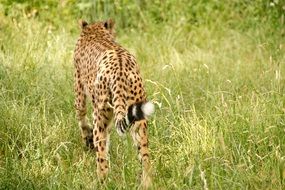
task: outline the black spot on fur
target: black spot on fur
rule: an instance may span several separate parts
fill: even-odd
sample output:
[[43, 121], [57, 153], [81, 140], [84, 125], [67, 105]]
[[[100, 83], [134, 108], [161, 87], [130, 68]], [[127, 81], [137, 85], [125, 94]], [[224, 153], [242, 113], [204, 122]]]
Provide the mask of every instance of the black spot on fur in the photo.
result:
[[144, 157], [148, 157], [148, 154], [146, 153], [142, 155], [142, 159]]

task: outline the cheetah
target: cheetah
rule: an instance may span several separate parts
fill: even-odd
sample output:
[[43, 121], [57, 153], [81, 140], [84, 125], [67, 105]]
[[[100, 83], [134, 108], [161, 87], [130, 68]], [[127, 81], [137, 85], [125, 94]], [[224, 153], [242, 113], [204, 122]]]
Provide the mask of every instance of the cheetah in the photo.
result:
[[[109, 166], [107, 157], [108, 153], [109, 136], [111, 128], [111, 120], [114, 116], [115, 126], [119, 135], [122, 135], [129, 131], [138, 150], [138, 154], [142, 167], [142, 172], [141, 181], [143, 186], [149, 186], [151, 181], [150, 174], [151, 167], [149, 157], [147, 126], [147, 120], [154, 111], [154, 105], [147, 99], [139, 69], [135, 57], [115, 41], [114, 20], [110, 20], [97, 22], [89, 24], [85, 20], [80, 20], [79, 23], [81, 30], [80, 36], [77, 41], [74, 53], [75, 79], [75, 103], [76, 113], [81, 131], [81, 135], [87, 146], [95, 150], [96, 154], [97, 171], [97, 175], [100, 181], [104, 181], [107, 177]], [[93, 109], [93, 128], [88, 125], [86, 100], [89, 96], [91, 100]]]

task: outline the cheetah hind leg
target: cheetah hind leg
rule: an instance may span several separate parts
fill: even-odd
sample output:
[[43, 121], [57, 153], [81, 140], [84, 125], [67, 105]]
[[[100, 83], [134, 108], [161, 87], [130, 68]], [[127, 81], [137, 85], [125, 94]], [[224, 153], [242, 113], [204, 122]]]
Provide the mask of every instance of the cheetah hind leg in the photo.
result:
[[88, 148], [94, 149], [93, 140], [93, 130], [88, 123], [87, 113], [86, 98], [87, 98], [85, 93], [84, 91], [84, 87], [80, 79], [80, 74], [78, 68], [75, 73], [75, 93], [76, 91], [75, 97], [75, 101], [76, 115], [79, 122], [79, 125], [81, 132], [82, 139], [84, 140]]
[[142, 120], [140, 121], [136, 121], [134, 125], [132, 127], [130, 131], [132, 137], [134, 142], [134, 145], [137, 146], [139, 159], [142, 165], [142, 171], [139, 175], [141, 183], [141, 188], [144, 189], [148, 189], [152, 187], [152, 169], [151, 164], [149, 158], [148, 139], [147, 132], [147, 125], [146, 120]]

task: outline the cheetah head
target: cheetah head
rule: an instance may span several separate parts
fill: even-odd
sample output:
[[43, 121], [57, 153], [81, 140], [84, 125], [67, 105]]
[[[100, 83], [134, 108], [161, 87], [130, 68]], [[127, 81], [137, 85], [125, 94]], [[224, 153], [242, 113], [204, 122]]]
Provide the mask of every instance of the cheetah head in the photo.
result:
[[110, 38], [114, 40], [115, 38], [115, 32], [114, 28], [115, 22], [111, 19], [109, 19], [105, 21], [101, 21], [89, 24], [84, 20], [79, 20], [79, 25], [81, 29], [83, 34], [88, 35], [93, 35], [102, 36]]

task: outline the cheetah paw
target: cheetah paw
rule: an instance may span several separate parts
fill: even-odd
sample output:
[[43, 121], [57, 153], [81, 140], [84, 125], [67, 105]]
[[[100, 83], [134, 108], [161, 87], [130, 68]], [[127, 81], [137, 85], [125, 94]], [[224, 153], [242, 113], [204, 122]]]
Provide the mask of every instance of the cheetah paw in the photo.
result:
[[94, 146], [93, 135], [85, 137], [85, 142], [87, 147], [91, 149], [94, 149]]

